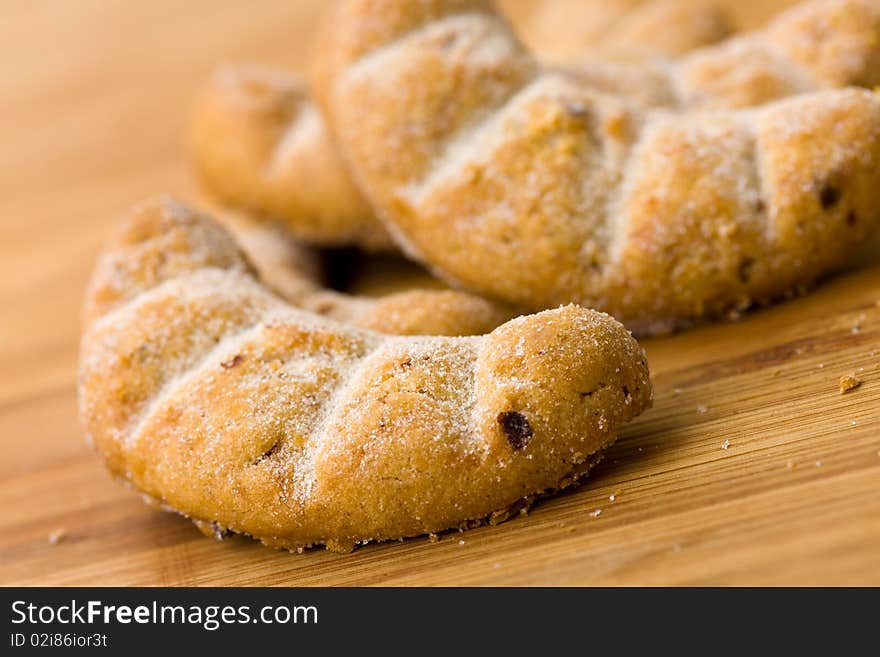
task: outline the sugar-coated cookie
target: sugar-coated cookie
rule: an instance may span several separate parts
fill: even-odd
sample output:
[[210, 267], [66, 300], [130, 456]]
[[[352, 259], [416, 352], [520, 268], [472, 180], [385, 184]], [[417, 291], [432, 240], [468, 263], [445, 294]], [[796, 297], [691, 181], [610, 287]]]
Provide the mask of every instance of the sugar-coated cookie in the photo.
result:
[[250, 535], [270, 545], [293, 549], [319, 544], [344, 552], [360, 542], [424, 534], [481, 520], [500, 521], [521, 502], [580, 477], [614, 439], [620, 426], [647, 408], [652, 396], [644, 352], [620, 324], [604, 314], [569, 306], [510, 321], [484, 337], [399, 337], [361, 330], [294, 308], [264, 287], [234, 241], [218, 224], [172, 201], [147, 202], [124, 221], [100, 259], [87, 294], [79, 374], [80, 413], [86, 432], [112, 472], [163, 506], [182, 513], [218, 536], [228, 531]]
[[[876, 231], [880, 206], [880, 99], [869, 90], [837, 86], [871, 84], [877, 80], [878, 12], [868, 0], [817, 0], [791, 10], [760, 33], [689, 55], [676, 71], [677, 107], [655, 109], [624, 95], [602, 92], [576, 75], [544, 67], [526, 51], [490, 3], [477, 0], [343, 0], [326, 26], [314, 85], [341, 148], [361, 187], [407, 253], [458, 285], [535, 310], [572, 302], [610, 312], [638, 333], [656, 333], [690, 325], [695, 321], [737, 313], [752, 304], [769, 302], [800, 289], [847, 260], [853, 249]], [[755, 107], [733, 108], [793, 93], [798, 95]]]

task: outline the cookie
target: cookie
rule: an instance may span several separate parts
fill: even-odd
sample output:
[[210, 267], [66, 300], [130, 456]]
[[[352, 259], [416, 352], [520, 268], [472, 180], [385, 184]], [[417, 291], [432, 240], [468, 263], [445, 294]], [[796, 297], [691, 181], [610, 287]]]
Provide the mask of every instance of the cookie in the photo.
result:
[[297, 76], [267, 67], [242, 65], [222, 67], [215, 72], [197, 99], [191, 120], [190, 150], [195, 170], [205, 188], [222, 203], [284, 224], [296, 240], [316, 246], [359, 245], [371, 251], [392, 249], [390, 238], [352, 181], [332, 142], [322, 118], [310, 100], [305, 85]]
[[[263, 65], [223, 66], [212, 75], [196, 101], [191, 121], [190, 150], [194, 169], [210, 194], [228, 206], [282, 222], [299, 242], [319, 246], [359, 246], [369, 251], [395, 251], [391, 238], [353, 182], [316, 107], [310, 102], [306, 85], [298, 76]], [[635, 38], [647, 47], [641, 53], [668, 50], [677, 51], [722, 37], [722, 20], [716, 11], [680, 7], [664, 18], [665, 24], [675, 24], [675, 29], [651, 30], [637, 27], [653, 20], [661, 3], [651, 2], [628, 13], [629, 6], [592, 3], [568, 7], [577, 11], [570, 24], [590, 29], [572, 28], [566, 41], [573, 52], [582, 56], [592, 42], [593, 27], [602, 24], [609, 42], [625, 43]], [[641, 69], [630, 62], [615, 65], [610, 54], [607, 62], [594, 66], [578, 64], [584, 75], [592, 75], [598, 84], [613, 84], [619, 77], [630, 82], [631, 93], [643, 96], [654, 102], [665, 102], [666, 84], [659, 91], [650, 85], [649, 77], [636, 73]], [[559, 20], [562, 8], [553, 2], [557, 12], [546, 11], [547, 20]], [[617, 40], [607, 36], [619, 30]]]
[[[324, 35], [316, 87], [341, 147], [361, 185], [408, 254], [457, 285], [534, 310], [572, 302], [610, 312], [637, 333], [650, 334], [686, 327], [697, 321], [738, 314], [750, 305], [768, 303], [797, 291], [847, 261], [853, 249], [877, 230], [880, 174], [880, 99], [864, 89], [823, 89], [838, 84], [870, 83], [876, 74], [869, 35], [877, 32], [873, 3], [840, 0], [813, 2], [783, 15], [762, 34], [740, 37], [747, 44], [761, 43], [797, 82], [784, 87], [784, 94], [810, 86], [811, 92], [752, 108], [735, 109], [735, 66], [725, 83], [717, 75], [701, 84], [697, 75], [679, 93], [686, 102], [675, 110], [652, 108], [624, 96], [599, 92], [576, 76], [543, 67], [519, 42], [489, 4], [473, 0], [348, 0], [340, 4]], [[752, 52], [725, 44], [716, 50], [727, 63], [730, 52]], [[750, 68], [740, 87], [748, 90], [759, 77]], [[766, 68], [767, 79], [784, 76], [775, 64]], [[837, 30], [853, 31], [844, 45]], [[769, 95], [761, 85], [752, 98]], [[817, 62], [806, 53], [824, 54]]]
[[165, 507], [182, 513], [217, 535], [233, 532], [251, 535], [267, 544], [292, 549], [320, 544], [344, 552], [360, 542], [426, 534], [488, 518], [500, 520], [523, 500], [568, 483], [584, 473], [614, 439], [620, 426], [648, 407], [652, 394], [643, 350], [620, 324], [604, 314], [569, 306], [510, 321], [486, 336], [461, 338], [388, 336], [357, 329], [292, 307], [262, 286], [234, 240], [218, 225], [171, 201], [144, 204], [124, 222], [101, 256], [87, 293], [79, 373], [80, 414], [86, 431], [111, 472]]

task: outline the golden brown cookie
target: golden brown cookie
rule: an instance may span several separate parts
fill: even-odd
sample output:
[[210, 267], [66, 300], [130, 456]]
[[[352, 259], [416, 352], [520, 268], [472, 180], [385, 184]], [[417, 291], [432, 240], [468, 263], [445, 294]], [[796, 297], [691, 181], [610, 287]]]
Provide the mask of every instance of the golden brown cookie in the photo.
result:
[[248, 534], [268, 544], [292, 549], [317, 544], [345, 552], [360, 542], [424, 534], [487, 518], [502, 520], [506, 510], [538, 493], [564, 485], [587, 470], [623, 424], [650, 405], [651, 389], [643, 351], [618, 322], [603, 314], [571, 306], [513, 320], [486, 336], [465, 338], [387, 336], [357, 329], [292, 307], [261, 285], [233, 239], [217, 224], [170, 201], [146, 203], [124, 222], [100, 258], [87, 294], [79, 376], [80, 412], [86, 431], [111, 471], [150, 497], [221, 535], [227, 531]]
[[305, 85], [297, 76], [263, 66], [226, 66], [216, 71], [197, 99], [191, 123], [190, 148], [195, 170], [206, 189], [223, 203], [284, 224], [295, 238], [309, 244], [327, 246], [357, 244], [369, 250], [391, 249], [391, 241], [350, 178], [316, 108], [309, 100]]
[[[574, 302], [610, 312], [640, 334], [666, 331], [770, 301], [796, 290], [844, 262], [854, 248], [876, 230], [880, 199], [880, 99], [862, 89], [819, 90], [752, 109], [722, 109], [725, 103], [736, 105], [742, 89], [753, 89], [752, 98], [772, 95], [758, 79], [788, 79], [784, 92], [872, 81], [877, 74], [873, 56], [878, 24], [874, 4], [858, 0], [813, 1], [782, 16], [762, 34], [743, 37], [744, 49], [725, 44], [714, 51], [729, 64], [761, 42], [772, 60], [761, 77], [748, 68], [742, 85], [735, 84], [736, 67], [720, 68], [708, 80], [694, 74], [680, 90], [685, 110], [650, 109], [625, 97], [601, 93], [575, 76], [543, 68], [521, 45], [488, 3], [475, 0], [345, 0], [325, 31], [317, 87], [332, 125], [359, 182], [411, 255], [457, 284], [534, 310]], [[706, 62], [706, 50], [677, 72], [694, 71], [692, 61]], [[842, 43], [838, 28], [851, 35]]]
[[403, 280], [394, 291], [372, 296], [348, 294], [328, 289], [322, 285], [319, 264], [311, 252], [293, 241], [285, 227], [255, 220], [239, 213], [222, 212], [218, 216], [224, 226], [230, 231], [257, 272], [261, 282], [293, 305], [360, 328], [396, 335], [430, 335], [453, 336], [483, 335], [519, 314], [512, 308], [463, 291], [431, 288], [429, 279]]
[[[240, 65], [218, 68], [200, 93], [191, 122], [190, 147], [194, 168], [205, 188], [224, 204], [284, 223], [296, 239], [311, 245], [328, 246], [358, 245], [372, 251], [394, 250], [393, 242], [351, 179], [315, 106], [310, 102], [305, 83], [295, 75], [264, 66]], [[592, 49], [593, 32], [601, 28], [606, 34], [606, 51], [616, 42], [629, 59], [665, 52], [672, 54], [719, 39], [726, 34], [720, 14], [715, 10], [661, 7], [670, 3], [653, 1], [634, 9], [621, 0], [615, 5], [596, 2], [575, 5], [571, 31], [564, 41], [579, 56]], [[631, 62], [616, 64], [609, 53], [598, 63], [577, 65], [598, 84], [610, 85], [652, 102], [669, 103], [666, 81], [654, 82]], [[546, 11], [542, 24], [561, 19], [561, 3], [551, 3], [558, 11]], [[644, 29], [662, 12], [663, 30]], [[621, 46], [629, 41], [643, 44], [638, 50]], [[618, 79], [625, 80], [626, 88], [616, 83]]]

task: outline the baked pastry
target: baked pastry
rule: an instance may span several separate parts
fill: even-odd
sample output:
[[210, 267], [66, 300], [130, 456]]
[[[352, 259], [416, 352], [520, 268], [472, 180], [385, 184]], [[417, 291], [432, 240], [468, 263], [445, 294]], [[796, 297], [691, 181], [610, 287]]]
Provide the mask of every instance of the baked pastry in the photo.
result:
[[319, 246], [358, 245], [372, 251], [392, 249], [390, 238], [350, 178], [319, 113], [310, 100], [305, 85], [297, 76], [263, 66], [224, 66], [214, 73], [197, 100], [191, 122], [190, 148], [195, 170], [206, 189], [226, 205], [244, 209], [258, 216], [282, 222], [297, 241]]
[[[876, 15], [873, 2], [839, 0], [812, 2], [781, 17], [762, 34], [742, 38], [743, 47], [721, 46], [718, 59], [733, 66], [736, 51], [749, 58], [763, 42], [771, 62], [760, 79], [798, 80], [775, 88], [781, 92], [818, 90], [749, 110], [724, 109], [725, 104], [738, 105], [760, 66], [757, 62], [742, 85], [735, 84], [736, 69], [707, 78], [678, 72], [683, 106], [675, 111], [649, 108], [626, 97], [601, 93], [575, 76], [542, 67], [523, 47], [488, 3], [475, 0], [347, 0], [339, 5], [323, 40], [316, 87], [337, 138], [361, 186], [408, 253], [455, 284], [534, 310], [574, 302], [609, 312], [642, 335], [672, 330], [702, 319], [735, 314], [754, 303], [766, 303], [797, 290], [847, 260], [852, 250], [877, 229], [880, 177], [880, 99], [865, 89], [824, 90], [819, 87], [870, 82], [875, 79]], [[751, 98], [773, 96], [763, 84]]]
[[360, 542], [424, 534], [487, 518], [502, 520], [507, 510], [543, 491], [566, 485], [586, 471], [624, 423], [648, 407], [652, 395], [644, 352], [619, 323], [603, 314], [571, 306], [513, 320], [486, 336], [465, 338], [387, 336], [357, 329], [292, 307], [261, 285], [233, 239], [218, 225], [171, 201], [146, 203], [124, 222], [100, 259], [87, 293], [79, 375], [80, 412], [87, 433], [112, 472], [166, 507], [193, 518], [201, 527], [221, 536], [226, 531], [248, 534], [270, 545], [293, 549], [318, 544], [344, 552]]
[[[296, 239], [310, 245], [327, 246], [358, 245], [370, 251], [395, 250], [391, 239], [351, 179], [315, 106], [311, 103], [305, 83], [297, 76], [264, 65], [221, 66], [212, 76], [197, 98], [191, 122], [191, 151], [194, 168], [207, 191], [225, 204], [282, 222]], [[572, 5], [575, 15], [569, 17], [572, 32], [565, 40], [571, 50], [581, 55], [591, 48], [593, 29], [601, 23], [606, 34], [606, 46], [637, 38], [645, 55], [658, 51], [675, 52], [720, 38], [726, 33], [717, 10], [689, 7], [683, 3], [663, 17], [664, 25], [674, 25], [675, 29], [645, 29], [645, 22], [652, 22], [668, 0], [650, 2], [627, 13], [634, 3], [618, 0], [617, 4], [593, 3]], [[626, 90], [654, 102], [666, 102], [666, 84], [657, 90], [636, 63], [613, 63], [612, 55], [606, 55], [604, 62], [577, 65], [584, 73], [605, 86], [625, 79]], [[554, 2], [557, 12], [545, 11], [543, 24], [560, 19], [561, 3]], [[628, 60], [633, 58], [632, 49], [628, 49]], [[618, 29], [618, 40], [610, 37]]]
[[526, 19], [515, 22], [515, 27], [529, 48], [540, 53], [543, 58], [564, 62], [584, 56], [586, 52], [605, 57], [643, 58], [654, 56], [676, 56], [700, 47], [712, 44], [728, 36], [733, 31], [730, 19], [720, 7], [690, 0], [543, 0], [528, 3], [532, 10]]
[[480, 335], [491, 331], [519, 314], [512, 308], [463, 291], [431, 287], [433, 281], [421, 279], [401, 281], [393, 291], [371, 296], [343, 293], [323, 287], [320, 267], [312, 252], [293, 241], [284, 226], [255, 220], [239, 213], [221, 212], [217, 216], [239, 244], [246, 257], [253, 265], [262, 283], [294, 306], [365, 329], [396, 335], [429, 335], [452, 336]]

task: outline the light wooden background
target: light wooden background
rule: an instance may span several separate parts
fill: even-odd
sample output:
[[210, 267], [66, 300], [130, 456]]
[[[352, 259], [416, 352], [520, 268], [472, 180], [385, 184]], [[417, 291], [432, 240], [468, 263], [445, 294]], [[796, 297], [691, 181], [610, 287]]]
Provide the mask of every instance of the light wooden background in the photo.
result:
[[[76, 419], [75, 373], [80, 295], [101, 240], [115, 219], [137, 200], [164, 190], [192, 198], [194, 189], [184, 162], [182, 131], [194, 88], [216, 62], [249, 59], [302, 68], [320, 1], [50, 1], [10, 0], [0, 6], [0, 486], [0, 584], [241, 584], [245, 585], [484, 584], [880, 584], [880, 265], [873, 264], [825, 283], [812, 296], [752, 315], [737, 325], [719, 325], [647, 343], [657, 393], [655, 408], [632, 425], [584, 487], [538, 505], [529, 515], [498, 526], [448, 535], [435, 545], [423, 539], [365, 547], [346, 557], [315, 550], [298, 556], [270, 550], [239, 537], [219, 543], [203, 538], [186, 520], [147, 508], [137, 496], [112, 482], [83, 441]], [[756, 21], [784, 3], [779, 0], [731, 3], [742, 21]], [[854, 371], [864, 384], [846, 396], [838, 393], [838, 377]]]

